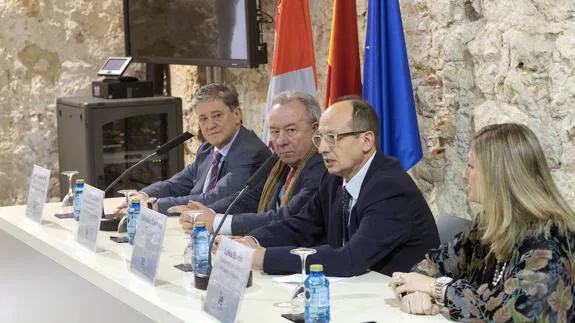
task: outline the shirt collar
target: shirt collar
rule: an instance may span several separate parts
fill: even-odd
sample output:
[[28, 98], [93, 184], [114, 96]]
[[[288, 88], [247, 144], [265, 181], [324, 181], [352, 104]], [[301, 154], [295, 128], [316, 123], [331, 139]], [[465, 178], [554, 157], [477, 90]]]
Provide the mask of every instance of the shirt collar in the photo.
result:
[[225, 158], [229, 151], [239, 132], [239, 129], [238, 129], [231, 140], [224, 146], [220, 149], [214, 146], [214, 150], [215, 152], [219, 152], [222, 156], [224, 158]]
[[349, 182], [344, 179], [343, 183], [343, 187], [347, 190], [354, 200], [357, 200], [360, 193], [361, 187], [367, 172], [375, 156], [376, 152], [375, 151], [372, 155], [358, 172], [351, 178]]

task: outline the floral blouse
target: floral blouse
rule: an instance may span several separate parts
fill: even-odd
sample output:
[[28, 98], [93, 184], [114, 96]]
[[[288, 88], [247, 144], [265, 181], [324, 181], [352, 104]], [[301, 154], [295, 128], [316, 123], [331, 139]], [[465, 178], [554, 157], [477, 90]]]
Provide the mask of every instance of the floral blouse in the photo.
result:
[[575, 295], [575, 234], [569, 233], [566, 237], [559, 234], [556, 226], [549, 223], [547, 227], [550, 233], [547, 238], [543, 235], [526, 235], [518, 238], [500, 281], [493, 286], [493, 277], [496, 273], [496, 261], [494, 255], [489, 252], [489, 247], [481, 243], [476, 224], [469, 230], [458, 235], [450, 243], [442, 245], [437, 249], [432, 249], [421, 262], [415, 265], [412, 271], [434, 277], [448, 276], [454, 279], [447, 287], [445, 297], [445, 305], [452, 319], [465, 322], [504, 322], [508, 321], [521, 322], [575, 322], [575, 307], [572, 302]]

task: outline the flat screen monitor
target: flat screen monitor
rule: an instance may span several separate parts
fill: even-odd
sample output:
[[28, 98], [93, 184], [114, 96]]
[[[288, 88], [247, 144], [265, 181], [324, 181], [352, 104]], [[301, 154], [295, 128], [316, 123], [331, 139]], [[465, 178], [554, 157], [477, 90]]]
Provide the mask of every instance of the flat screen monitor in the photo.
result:
[[136, 62], [163, 64], [176, 64], [233, 67], [256, 67], [267, 62], [267, 52], [264, 44], [259, 43], [259, 26], [257, 18], [257, 0], [124, 0], [124, 19], [126, 56], [130, 56]]

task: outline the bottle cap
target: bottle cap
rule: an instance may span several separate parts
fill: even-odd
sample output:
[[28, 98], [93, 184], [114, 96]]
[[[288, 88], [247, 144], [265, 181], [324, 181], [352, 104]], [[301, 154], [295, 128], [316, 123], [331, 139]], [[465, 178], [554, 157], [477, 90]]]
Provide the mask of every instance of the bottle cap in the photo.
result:
[[83, 179], [76, 179], [76, 184], [84, 184], [85, 182], [85, 180]]
[[323, 272], [323, 265], [321, 264], [313, 264], [311, 265], [310, 266], [310, 271], [313, 272]]
[[132, 202], [140, 202], [140, 197], [136, 196], [135, 197], [131, 197], [130, 200]]
[[203, 221], [196, 221], [194, 224], [195, 227], [205, 227], [205, 222]]

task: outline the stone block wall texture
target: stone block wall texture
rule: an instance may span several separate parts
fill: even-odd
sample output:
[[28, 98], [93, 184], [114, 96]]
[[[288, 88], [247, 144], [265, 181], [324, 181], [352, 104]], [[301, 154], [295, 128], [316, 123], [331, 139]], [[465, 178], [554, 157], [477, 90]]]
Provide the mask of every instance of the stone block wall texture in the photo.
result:
[[[471, 137], [475, 131], [487, 124], [510, 121], [526, 124], [539, 136], [558, 185], [574, 208], [575, 201], [575, 1], [569, 0], [400, 0], [424, 153], [424, 159], [410, 171], [436, 215], [448, 213], [470, 218], [478, 208], [467, 201], [467, 190], [462, 176]], [[0, 205], [25, 203], [28, 179], [33, 163], [52, 169], [50, 197], [56, 200], [58, 189], [58, 153], [56, 133], [55, 100], [61, 96], [88, 95], [90, 83], [103, 59], [108, 56], [123, 54], [122, 4], [120, 0], [87, 1], [39, 0], [0, 0], [0, 19], [5, 23], [0, 32], [0, 184], [4, 189], [0, 193]], [[239, 91], [246, 125], [261, 134], [263, 125], [263, 115], [271, 66], [267, 64], [255, 69], [225, 69], [224, 80], [235, 85]], [[310, 0], [318, 76], [318, 92], [321, 103], [325, 92], [332, 6], [331, 0]], [[193, 93], [205, 80], [204, 68], [191, 66], [171, 66], [172, 95], [182, 97], [184, 104], [184, 128], [196, 128], [190, 104]], [[360, 47], [364, 44], [368, 0], [356, 0]], [[273, 53], [274, 24], [264, 25], [264, 39], [268, 44], [269, 62]], [[276, 1], [262, 0], [263, 9], [274, 17]], [[197, 142], [187, 144], [186, 162], [193, 160]]]
[[2, 0], [0, 4], [0, 19], [3, 25], [0, 29], [0, 187], [0, 206], [25, 203], [28, 191], [28, 181], [34, 163], [52, 170], [49, 198], [53, 199], [58, 196], [59, 184], [58, 154], [56, 122], [56, 98], [66, 96], [91, 95], [90, 85], [105, 57], [123, 54], [123, 25], [121, 13], [122, 7], [120, 0], [87, 1], [29, 0]]

